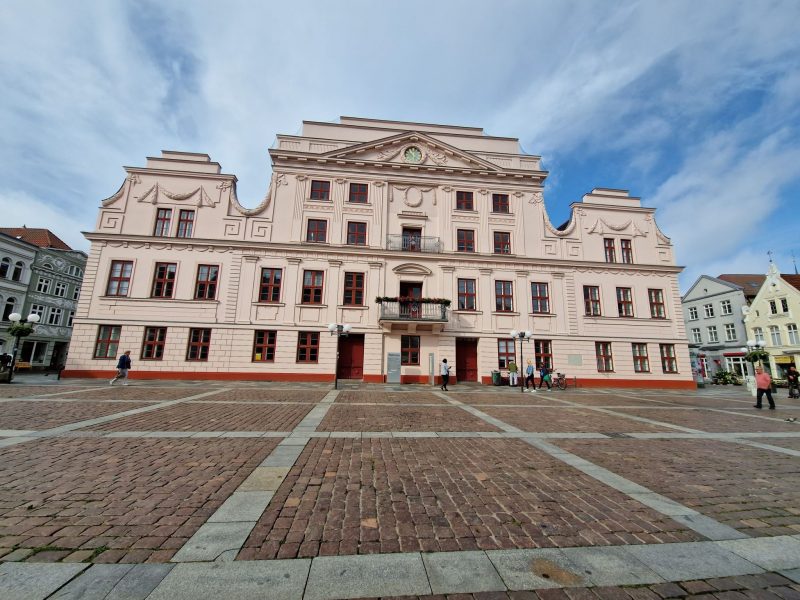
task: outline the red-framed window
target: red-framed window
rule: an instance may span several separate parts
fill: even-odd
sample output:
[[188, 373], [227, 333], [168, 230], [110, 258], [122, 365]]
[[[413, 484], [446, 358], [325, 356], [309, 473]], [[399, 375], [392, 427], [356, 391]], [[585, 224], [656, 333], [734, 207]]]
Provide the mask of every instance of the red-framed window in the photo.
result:
[[420, 365], [420, 336], [408, 335], [401, 335], [401, 365]]
[[159, 208], [157, 210], [155, 226], [153, 236], [164, 237], [169, 236], [171, 223], [172, 209], [166, 208]]
[[474, 230], [457, 229], [457, 252], [475, 252], [475, 234]]
[[456, 209], [459, 210], [474, 211], [474, 201], [473, 192], [469, 191], [456, 191]]
[[614, 370], [613, 365], [612, 347], [610, 342], [595, 342], [597, 366], [598, 372], [611, 372]]
[[121, 326], [117, 325], [100, 325], [98, 328], [93, 357], [96, 359], [111, 359], [116, 358], [118, 352], [119, 342], [121, 334]]
[[509, 281], [495, 281], [495, 288], [496, 306], [495, 310], [498, 312], [513, 312], [513, 282]]
[[219, 267], [215, 265], [199, 265], [197, 274], [194, 298], [211, 300], [215, 299], [216, 295], [218, 281]]
[[605, 238], [604, 241], [604, 245], [605, 261], [609, 263], [616, 263], [615, 240], [612, 238]]
[[315, 200], [330, 200], [330, 181], [316, 180], [311, 181], [310, 199]]
[[547, 283], [535, 282], [531, 282], [532, 310], [533, 313], [546, 314], [550, 313], [549, 300], [549, 286]]
[[368, 203], [368, 184], [364, 183], [350, 183], [349, 188], [349, 202], [354, 203]]
[[319, 354], [319, 332], [313, 332], [299, 331], [298, 336], [297, 357], [296, 362], [301, 363], [317, 363]]
[[632, 296], [632, 292], [631, 288], [623, 287], [618, 287], [616, 290], [618, 309], [618, 315], [621, 317], [634, 317]]
[[634, 371], [637, 373], [649, 373], [650, 371], [648, 351], [646, 343], [632, 343], [632, 351], [634, 367]]
[[173, 298], [174, 288], [177, 270], [177, 263], [156, 263], [154, 273], [154, 277], [151, 292], [151, 297], [156, 298]]
[[141, 355], [141, 360], [163, 360], [164, 349], [167, 333], [167, 327], [145, 327]]
[[492, 194], [492, 212], [497, 213], [510, 213], [510, 209], [509, 198], [508, 194]]
[[179, 217], [176, 237], [181, 238], [191, 238], [193, 233], [193, 228], [195, 217], [195, 210], [182, 210], [179, 211]]
[[282, 269], [278, 268], [262, 268], [259, 292], [259, 302], [275, 303], [280, 301], [280, 297], [282, 277]]
[[494, 232], [493, 237], [494, 242], [493, 247], [494, 254], [511, 254], [511, 234], [508, 232]]
[[583, 289], [584, 293], [585, 313], [586, 316], [601, 316], [600, 292], [598, 286], [584, 286]]
[[677, 363], [674, 344], [659, 344], [662, 366], [663, 373], [677, 373]]
[[344, 277], [344, 288], [343, 305], [348, 306], [361, 306], [365, 303], [363, 302], [364, 294], [364, 273], [352, 272], [345, 272]]
[[256, 330], [254, 333], [254, 338], [252, 362], [274, 362], [276, 345], [276, 336], [277, 332], [273, 330]]
[[476, 279], [458, 279], [458, 309], [472, 311], [476, 310]]
[[666, 318], [664, 294], [662, 289], [648, 289], [648, 295], [650, 307], [651, 318], [662, 319]]
[[512, 337], [511, 339], [497, 339], [498, 351], [498, 369], [507, 369], [510, 362], [516, 362], [516, 356], [515, 341]]
[[133, 261], [111, 261], [110, 272], [106, 292], [106, 296], [119, 296], [124, 297], [128, 296], [131, 279], [133, 265]]
[[191, 328], [189, 331], [189, 336], [186, 359], [188, 361], [208, 361], [211, 336], [211, 329], [203, 328]]
[[367, 241], [367, 223], [363, 222], [347, 222], [347, 245], [366, 245]]
[[551, 340], [534, 340], [535, 363], [537, 367], [543, 366], [549, 369], [553, 369], [553, 363], [552, 344]]
[[626, 264], [633, 264], [632, 247], [632, 240], [622, 239], [620, 242], [621, 250], [621, 254], [622, 262]]
[[325, 243], [327, 236], [327, 221], [320, 219], [309, 219], [307, 223], [307, 232], [306, 241], [320, 243]]
[[322, 304], [324, 271], [306, 270], [304, 272], [302, 294], [302, 304]]

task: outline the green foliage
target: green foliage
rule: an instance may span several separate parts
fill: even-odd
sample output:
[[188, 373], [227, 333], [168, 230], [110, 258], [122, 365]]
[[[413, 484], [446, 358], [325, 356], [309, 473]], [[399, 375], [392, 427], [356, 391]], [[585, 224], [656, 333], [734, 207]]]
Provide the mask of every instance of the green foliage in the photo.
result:
[[768, 361], [770, 355], [766, 350], [762, 349], [754, 349], [746, 354], [745, 359], [747, 361], [754, 364], [757, 362], [761, 362]]
[[379, 296], [374, 299], [377, 304], [381, 304], [384, 302], [415, 302], [423, 304], [439, 304], [447, 307], [451, 305], [451, 300], [442, 298], [423, 298], [401, 297], [397, 296], [393, 297], [385, 296]]
[[733, 372], [725, 370], [719, 370], [712, 376], [712, 380], [714, 384], [720, 384], [724, 385], [731, 384], [740, 385], [741, 383], [736, 374]]
[[29, 325], [20, 323], [13, 323], [8, 329], [8, 334], [14, 337], [25, 337], [29, 335], [33, 332], [33, 327]]

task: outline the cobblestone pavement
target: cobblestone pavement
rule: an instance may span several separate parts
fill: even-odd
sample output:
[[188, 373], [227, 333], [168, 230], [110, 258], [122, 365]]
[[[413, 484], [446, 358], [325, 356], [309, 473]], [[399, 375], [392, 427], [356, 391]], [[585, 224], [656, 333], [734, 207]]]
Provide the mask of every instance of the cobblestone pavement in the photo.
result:
[[[338, 393], [323, 384], [131, 381], [129, 387], [82, 381], [59, 382], [24, 377], [9, 386], [0, 386], [0, 597], [24, 597], [25, 582], [49, 582], [67, 598], [84, 598], [84, 592], [63, 592], [101, 580], [116, 585], [151, 582], [151, 598], [224, 597], [229, 587], [264, 578], [296, 586], [307, 599], [406, 596], [425, 598], [631, 598], [643, 600], [701, 595], [729, 600], [797, 597], [790, 581], [800, 581], [800, 424], [784, 420], [800, 414], [800, 401], [778, 400], [778, 411], [756, 411], [743, 388], [712, 388], [698, 391], [580, 390], [522, 393], [515, 389], [456, 385], [450, 394], [428, 386], [359, 385], [344, 381]], [[183, 582], [206, 582], [216, 595], [180, 596]], [[650, 587], [607, 587], [631, 583], [641, 568], [647, 573], [634, 581]], [[574, 569], [585, 562], [596, 571]]]

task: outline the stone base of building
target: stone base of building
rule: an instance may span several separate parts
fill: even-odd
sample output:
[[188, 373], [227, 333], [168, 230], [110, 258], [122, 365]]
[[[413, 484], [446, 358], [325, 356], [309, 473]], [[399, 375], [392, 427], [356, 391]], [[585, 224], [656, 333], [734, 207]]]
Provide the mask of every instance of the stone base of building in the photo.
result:
[[[241, 372], [165, 371], [131, 371], [131, 378], [143, 380], [187, 380], [254, 381], [319, 382], [333, 382], [335, 376], [331, 373], [263, 373]], [[676, 380], [610, 379], [577, 378], [577, 388], [642, 388], [665, 389], [696, 389], [695, 380]], [[115, 370], [80, 370], [74, 369], [62, 371], [62, 378], [85, 378], [108, 379], [114, 376]], [[401, 375], [401, 384], [429, 384], [429, 375]], [[366, 383], [385, 383], [385, 376], [380, 374], [364, 374], [362, 381]], [[492, 385], [491, 377], [482, 377], [480, 384]], [[442, 385], [438, 375], [435, 379], [435, 385]], [[456, 385], [458, 381], [451, 377], [450, 385]], [[574, 387], [574, 381], [570, 378], [569, 386]]]

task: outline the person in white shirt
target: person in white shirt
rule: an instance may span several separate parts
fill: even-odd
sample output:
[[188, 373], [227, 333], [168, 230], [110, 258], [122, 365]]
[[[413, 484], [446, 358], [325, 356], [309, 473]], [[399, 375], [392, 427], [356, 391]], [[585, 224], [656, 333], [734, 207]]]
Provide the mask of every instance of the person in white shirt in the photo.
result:
[[447, 386], [449, 381], [450, 367], [447, 362], [446, 358], [442, 360], [441, 367], [441, 372], [442, 384], [439, 388], [444, 391], [448, 391]]

